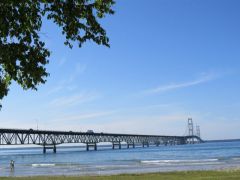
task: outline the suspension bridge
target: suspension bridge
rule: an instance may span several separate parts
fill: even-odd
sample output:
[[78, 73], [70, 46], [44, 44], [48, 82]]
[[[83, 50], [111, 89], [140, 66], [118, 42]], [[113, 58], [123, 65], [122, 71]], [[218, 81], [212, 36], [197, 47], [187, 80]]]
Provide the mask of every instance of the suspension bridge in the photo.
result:
[[112, 149], [116, 148], [121, 149], [123, 143], [127, 144], [127, 148], [135, 148], [136, 145], [140, 145], [143, 147], [148, 147], [151, 145], [159, 146], [162, 145], [180, 145], [198, 143], [202, 143], [203, 141], [200, 137], [200, 127], [197, 128], [197, 132], [195, 135], [193, 128], [193, 122], [190, 117], [188, 120], [188, 135], [182, 136], [155, 135], [126, 134], [104, 133], [84, 132], [62, 131], [32, 130], [34, 129], [0, 129], [0, 145], [25, 145], [30, 144], [41, 145], [43, 148], [43, 153], [46, 153], [46, 149], [52, 149], [54, 153], [56, 153], [57, 145], [68, 143], [82, 143], [86, 144], [86, 150], [89, 151], [90, 149], [97, 150], [97, 143], [112, 143]]

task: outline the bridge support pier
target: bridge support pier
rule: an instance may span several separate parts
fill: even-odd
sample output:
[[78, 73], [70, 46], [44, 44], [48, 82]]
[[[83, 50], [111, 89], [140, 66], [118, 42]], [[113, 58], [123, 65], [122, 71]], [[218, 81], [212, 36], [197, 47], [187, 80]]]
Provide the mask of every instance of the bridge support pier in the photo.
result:
[[146, 147], [149, 147], [149, 143], [147, 142], [143, 142], [142, 145], [143, 149], [144, 148], [146, 144]]
[[58, 152], [56, 150], [56, 145], [43, 145], [43, 154], [45, 154], [47, 149], [52, 149], [53, 150], [53, 154], [54, 153]]
[[121, 149], [121, 142], [113, 142], [112, 145], [112, 149], [115, 149], [115, 146], [118, 146], [119, 149]]
[[96, 152], [97, 148], [97, 143], [86, 143], [86, 150], [89, 151], [91, 146], [92, 148], [93, 146], [93, 148]]
[[182, 137], [179, 141], [179, 144], [183, 145], [188, 143], [187, 142], [184, 138], [183, 139]]
[[135, 148], [135, 144], [133, 143], [127, 143], [127, 147], [128, 149], [131, 145], [134, 149]]
[[43, 154], [47, 153], [46, 152], [46, 148], [47, 147], [43, 146]]
[[53, 151], [55, 154], [56, 152], [56, 146], [54, 144]]

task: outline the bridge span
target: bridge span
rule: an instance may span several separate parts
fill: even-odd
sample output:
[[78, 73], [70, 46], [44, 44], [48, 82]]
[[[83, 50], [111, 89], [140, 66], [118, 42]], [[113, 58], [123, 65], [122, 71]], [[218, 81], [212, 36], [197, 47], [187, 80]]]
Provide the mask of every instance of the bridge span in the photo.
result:
[[149, 147], [149, 145], [157, 145], [155, 146], [164, 145], [181, 145], [191, 143], [201, 143], [203, 142], [201, 138], [195, 135], [189, 136], [177, 136], [151, 135], [129, 134], [125, 134], [103, 133], [83, 132], [63, 131], [54, 131], [26, 129], [0, 129], [0, 145], [19, 145], [34, 144], [43, 146], [43, 153], [46, 153], [46, 149], [52, 149], [55, 154], [56, 152], [56, 146], [61, 144], [68, 143], [82, 143], [86, 144], [86, 148], [87, 152], [91, 147], [93, 150], [97, 150], [97, 144], [103, 142], [108, 143], [112, 143], [112, 149], [118, 148], [121, 149], [122, 142], [127, 144], [127, 148], [133, 147], [134, 149], [136, 145], [141, 145], [144, 147]]

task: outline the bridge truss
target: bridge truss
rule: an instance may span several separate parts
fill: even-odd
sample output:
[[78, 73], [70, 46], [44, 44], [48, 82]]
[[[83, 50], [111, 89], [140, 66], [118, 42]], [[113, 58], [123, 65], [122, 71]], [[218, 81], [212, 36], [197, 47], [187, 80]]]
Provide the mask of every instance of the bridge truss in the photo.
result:
[[69, 143], [82, 143], [86, 144], [86, 150], [89, 150], [92, 146], [94, 150], [97, 150], [97, 143], [107, 142], [112, 143], [112, 147], [114, 150], [117, 146], [121, 150], [121, 143], [127, 143], [127, 148], [131, 147], [135, 148], [135, 145], [140, 145], [144, 146], [155, 145], [157, 146], [162, 145], [178, 145], [187, 144], [189, 141], [189, 139], [195, 139], [195, 142], [204, 142], [197, 136], [168, 136], [148, 135], [126, 134], [99, 133], [92, 133], [65, 131], [55, 131], [35, 130], [31, 129], [27, 130], [19, 129], [0, 129], [0, 145], [19, 145], [34, 144], [43, 146], [43, 153], [46, 153], [46, 149], [52, 149], [56, 154], [56, 146], [60, 144]]

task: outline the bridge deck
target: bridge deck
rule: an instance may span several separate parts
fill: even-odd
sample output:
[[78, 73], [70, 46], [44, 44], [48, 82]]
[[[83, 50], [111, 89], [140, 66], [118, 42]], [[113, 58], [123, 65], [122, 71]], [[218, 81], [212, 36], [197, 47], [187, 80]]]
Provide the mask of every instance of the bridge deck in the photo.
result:
[[179, 136], [157, 135], [152, 135], [130, 134], [101, 133], [80, 132], [66, 131], [54, 131], [26, 129], [0, 129], [0, 145], [10, 145], [29, 144], [33, 144], [42, 145], [44, 148], [43, 152], [45, 153], [47, 148], [52, 148], [55, 153], [56, 151], [56, 145], [66, 143], [85, 143], [87, 147], [87, 150], [89, 150], [89, 147], [94, 147], [95, 150], [97, 150], [97, 143], [104, 142], [109, 142], [113, 144], [114, 149], [116, 145], [121, 149], [121, 143], [123, 142], [127, 143], [127, 147], [135, 147], [135, 144], [141, 144], [144, 146], [149, 146], [149, 144], [160, 145], [160, 144], [167, 145], [169, 144], [174, 145], [186, 144], [190, 140], [194, 139], [200, 142], [203, 142], [199, 137], [195, 136]]
[[184, 137], [186, 136], [180, 136], [162, 135], [152, 135], [134, 134], [128, 134], [110, 133], [102, 133], [104, 132], [98, 133], [79, 132], [73, 131], [64, 131], [46, 130], [42, 130], [24, 129], [0, 129], [0, 133], [17, 133], [34, 134], [46, 134], [63, 135], [87, 135], [104, 136], [128, 136], [151, 137], [175, 137], [179, 138]]

